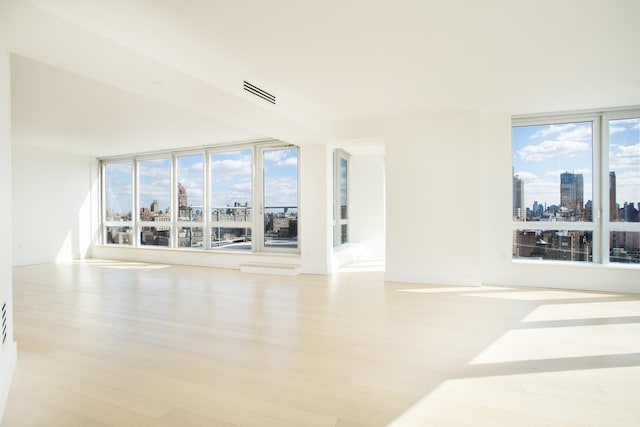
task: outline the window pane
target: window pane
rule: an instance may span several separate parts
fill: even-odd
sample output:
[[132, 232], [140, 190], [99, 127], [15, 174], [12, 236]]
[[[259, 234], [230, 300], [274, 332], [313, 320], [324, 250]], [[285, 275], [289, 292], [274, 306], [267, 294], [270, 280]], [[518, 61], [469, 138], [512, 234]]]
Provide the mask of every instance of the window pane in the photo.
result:
[[131, 162], [123, 162], [121, 163], [109, 163], [105, 164], [104, 172], [105, 192], [105, 220], [110, 221], [132, 221], [132, 209], [131, 205], [132, 201], [132, 166]]
[[211, 249], [237, 250], [247, 251], [251, 249], [252, 233], [251, 227], [247, 226], [245, 227], [239, 227], [235, 228], [227, 227], [212, 227], [211, 232]]
[[592, 202], [593, 126], [592, 122], [577, 122], [561, 124], [526, 126], [517, 126], [512, 128], [513, 158], [513, 195], [512, 216], [515, 221], [592, 221]]
[[106, 244], [128, 245], [132, 245], [132, 231], [131, 227], [127, 226], [120, 227], [108, 226], [106, 229]]
[[212, 222], [248, 222], [252, 221], [252, 208], [245, 206], [233, 206], [235, 207], [216, 208], [212, 209]]
[[348, 226], [347, 224], [343, 224], [339, 227], [341, 227], [341, 244], [349, 243], [348, 242]]
[[640, 117], [635, 119], [615, 120], [609, 121], [609, 206], [610, 222], [640, 222]]
[[[250, 221], [250, 211], [252, 192], [252, 150], [242, 150], [238, 151], [217, 153], [211, 153], [211, 201], [212, 221], [232, 220], [237, 221], [241, 216], [248, 215], [246, 221]], [[234, 218], [223, 217], [227, 213]], [[232, 208], [245, 208], [243, 210]]]
[[516, 230], [514, 234], [513, 258], [530, 258], [545, 260], [582, 261], [592, 262], [592, 232], [588, 231], [543, 230]]
[[170, 226], [141, 226], [140, 241], [141, 246], [142, 245], [162, 246], [166, 247], [170, 245]]
[[178, 227], [178, 247], [183, 248], [204, 248], [203, 243], [203, 235], [204, 235], [202, 227]]
[[298, 152], [297, 148], [287, 148], [285, 149], [264, 150], [264, 213], [265, 247], [290, 249], [298, 247], [297, 231], [298, 213], [298, 191], [297, 168]]
[[156, 160], [144, 160], [139, 162], [139, 198], [140, 220], [145, 221], [170, 221], [170, 199], [171, 177], [171, 164], [169, 159], [158, 159]]
[[341, 219], [348, 219], [348, 214], [347, 210], [348, 202], [348, 163], [347, 159], [340, 157], [340, 180], [339, 184], [340, 192], [340, 215]]
[[190, 155], [188, 156], [179, 156], [177, 159], [177, 187], [176, 196], [178, 199], [178, 220], [183, 221], [190, 221], [203, 222], [203, 189], [204, 185], [203, 170], [203, 155]]
[[610, 262], [631, 263], [640, 264], [640, 232], [611, 231], [610, 234]]

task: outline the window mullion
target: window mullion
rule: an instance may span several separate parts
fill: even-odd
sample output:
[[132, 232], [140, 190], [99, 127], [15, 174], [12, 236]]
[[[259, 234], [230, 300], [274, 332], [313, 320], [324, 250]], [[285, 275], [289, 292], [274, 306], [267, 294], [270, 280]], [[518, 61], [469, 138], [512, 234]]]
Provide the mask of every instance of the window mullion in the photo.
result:
[[132, 218], [132, 245], [136, 247], [140, 245], [140, 231], [138, 226], [139, 218], [139, 205], [140, 207], [139, 198], [139, 163], [136, 157], [131, 161], [133, 162], [132, 171], [132, 198], [133, 196], [132, 205], [132, 209], [133, 211], [131, 216]]
[[602, 116], [593, 119], [593, 171], [592, 175], [593, 195], [593, 204], [592, 217], [594, 226], [593, 241], [593, 263], [602, 263], [605, 258], [605, 253], [606, 240], [602, 225], [605, 223], [604, 208], [606, 199], [604, 196], [605, 188], [603, 174], [606, 169], [605, 158], [605, 148], [606, 146]]
[[211, 170], [210, 157], [211, 153], [209, 151], [205, 151], [203, 161], [203, 211], [202, 215], [203, 221], [203, 245], [205, 250], [211, 250], [211, 232], [212, 222], [210, 217], [211, 215], [211, 190], [210, 186], [211, 180]]
[[178, 231], [178, 225], [177, 227], [178, 217], [177, 176], [177, 156], [172, 152], [170, 159], [170, 204], [169, 202], [170, 210], [170, 237], [169, 248], [177, 248], [179, 239], [177, 235]]
[[600, 174], [600, 210], [601, 215], [599, 219], [600, 231], [599, 257], [598, 262], [605, 264], [609, 264], [610, 238], [609, 240], [610, 220], [610, 192], [609, 165], [609, 118], [606, 114], [601, 117], [599, 160]]

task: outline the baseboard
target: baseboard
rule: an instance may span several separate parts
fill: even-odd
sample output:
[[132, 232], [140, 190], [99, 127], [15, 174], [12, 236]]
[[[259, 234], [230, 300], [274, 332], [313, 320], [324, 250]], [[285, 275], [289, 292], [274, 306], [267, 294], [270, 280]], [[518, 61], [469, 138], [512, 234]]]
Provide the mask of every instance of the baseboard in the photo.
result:
[[4, 347], [4, 351], [0, 355], [0, 425], [2, 422], [5, 408], [9, 392], [17, 361], [17, 346], [15, 341]]
[[240, 265], [240, 271], [244, 273], [264, 274], [281, 275], [293, 276], [298, 275], [300, 270], [300, 266], [296, 264], [286, 264], [264, 263], [244, 263]]
[[481, 277], [474, 275], [456, 275], [453, 273], [449, 275], [441, 275], [425, 273], [397, 273], [386, 271], [384, 278], [385, 282], [393, 282], [414, 283], [438, 285], [467, 286], [481, 286]]

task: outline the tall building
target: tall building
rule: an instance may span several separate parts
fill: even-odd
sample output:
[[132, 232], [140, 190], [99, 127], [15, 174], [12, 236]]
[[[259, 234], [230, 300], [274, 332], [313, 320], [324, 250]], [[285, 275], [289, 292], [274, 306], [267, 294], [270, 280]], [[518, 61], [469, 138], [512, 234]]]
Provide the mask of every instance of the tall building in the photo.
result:
[[178, 216], [182, 219], [190, 219], [190, 210], [188, 204], [188, 198], [187, 194], [186, 189], [182, 183], [178, 182]]
[[616, 176], [615, 171], [610, 171], [609, 176], [609, 195], [610, 203], [609, 201], [610, 213], [610, 221], [617, 221], [619, 217], [619, 211], [617, 206], [616, 197]]
[[179, 206], [182, 207], [188, 206], [188, 198], [186, 189], [182, 183], [178, 182], [178, 198]]
[[518, 175], [513, 175], [513, 218], [521, 220], [525, 218], [524, 201], [524, 184], [523, 180], [518, 177]]
[[583, 175], [566, 172], [561, 174], [560, 179], [560, 195], [561, 207], [565, 207], [571, 211], [578, 213], [581, 212], [584, 207], [584, 196]]

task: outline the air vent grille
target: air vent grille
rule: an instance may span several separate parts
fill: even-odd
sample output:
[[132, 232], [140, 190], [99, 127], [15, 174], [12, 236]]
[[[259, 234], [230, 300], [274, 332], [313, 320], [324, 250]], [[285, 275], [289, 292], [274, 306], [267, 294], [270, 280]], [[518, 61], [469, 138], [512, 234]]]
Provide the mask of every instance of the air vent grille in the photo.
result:
[[2, 343], [4, 346], [7, 336], [7, 319], [6, 302], [5, 302], [2, 307], [2, 314], [1, 312], [2, 318]]
[[245, 90], [273, 104], [276, 104], [276, 97], [262, 89], [244, 80], [244, 90]]

